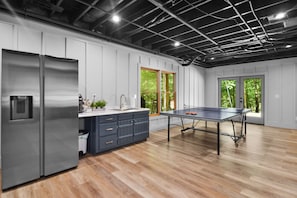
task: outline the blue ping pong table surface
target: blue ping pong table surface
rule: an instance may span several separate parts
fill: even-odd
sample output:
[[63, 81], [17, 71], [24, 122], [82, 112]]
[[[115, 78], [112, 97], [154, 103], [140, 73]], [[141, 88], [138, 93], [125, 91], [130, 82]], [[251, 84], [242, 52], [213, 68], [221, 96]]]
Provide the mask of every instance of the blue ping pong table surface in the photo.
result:
[[[184, 127], [183, 123], [183, 119], [187, 118], [195, 120], [199, 120], [208, 121], [212, 121], [217, 122], [217, 154], [220, 155], [220, 135], [225, 135], [230, 136], [233, 140], [236, 146], [238, 145], [237, 143], [240, 139], [245, 138], [246, 134], [246, 114], [251, 111], [250, 109], [238, 108], [226, 108], [206, 107], [196, 107], [192, 108], [187, 108], [179, 110], [174, 110], [162, 112], [160, 114], [168, 117], [168, 143], [170, 139], [170, 117], [180, 117], [182, 122], [183, 129], [181, 131], [185, 131], [189, 129], [196, 130], [200, 130], [202, 129], [195, 128], [193, 123], [192, 127]], [[233, 134], [225, 133], [220, 132], [220, 123], [230, 120], [232, 124], [233, 128]], [[234, 125], [233, 118], [240, 117], [241, 119], [240, 135], [236, 135]], [[202, 131], [208, 132], [215, 133], [211, 131], [203, 130]]]
[[[178, 110], [165, 111], [160, 113], [162, 115], [187, 118], [200, 120], [211, 121], [221, 122], [224, 121], [231, 119], [240, 115], [248, 113], [251, 109], [237, 108], [225, 108], [205, 107], [195, 107], [191, 108], [187, 108]], [[191, 114], [194, 113], [195, 115]]]

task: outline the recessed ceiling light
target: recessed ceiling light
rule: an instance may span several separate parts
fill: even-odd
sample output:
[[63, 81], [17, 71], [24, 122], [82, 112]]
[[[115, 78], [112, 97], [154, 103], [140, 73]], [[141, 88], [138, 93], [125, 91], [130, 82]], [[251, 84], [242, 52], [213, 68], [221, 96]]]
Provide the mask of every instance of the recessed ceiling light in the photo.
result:
[[282, 12], [280, 14], [279, 12], [276, 16], [275, 14], [275, 18], [276, 20], [283, 19], [286, 15], [286, 13]]
[[117, 15], [113, 15], [112, 17], [112, 21], [115, 23], [119, 23], [121, 20], [121, 18]]
[[180, 46], [180, 42], [176, 41], [174, 44], [175, 48], [176, 47]]
[[216, 58], [212, 57], [209, 59], [213, 60]]
[[288, 48], [291, 48], [292, 46], [293, 45], [289, 44], [284, 47]]

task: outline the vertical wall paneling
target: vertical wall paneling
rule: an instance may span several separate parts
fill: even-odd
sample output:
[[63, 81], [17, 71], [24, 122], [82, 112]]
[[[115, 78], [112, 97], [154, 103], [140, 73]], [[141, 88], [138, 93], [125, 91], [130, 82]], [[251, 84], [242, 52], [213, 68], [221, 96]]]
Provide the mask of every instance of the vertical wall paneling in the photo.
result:
[[[129, 74], [128, 56], [128, 52], [120, 50], [117, 50], [117, 65], [116, 70], [117, 78], [116, 76], [117, 81], [116, 88], [117, 88], [116, 93], [117, 91], [116, 98], [116, 103], [118, 107], [120, 103], [119, 99], [122, 94], [126, 95], [127, 103], [131, 104], [130, 103], [130, 97], [133, 97], [131, 96], [138, 93], [130, 93], [128, 92], [129, 88], [128, 89], [129, 85], [128, 78], [127, 78]], [[132, 85], [134, 82], [134, 85], [137, 81], [133, 82], [132, 81]]]
[[21, 51], [29, 52], [34, 53], [41, 54], [42, 44], [42, 34], [40, 31], [34, 30], [31, 28], [23, 27], [19, 27], [18, 30], [18, 50]]
[[190, 70], [189, 72], [190, 68], [189, 67], [185, 67], [184, 74], [184, 104], [188, 106], [191, 105], [190, 102], [189, 93], [190, 95]]
[[194, 94], [194, 99], [193, 97], [194, 102], [194, 106], [198, 106], [199, 102], [199, 89], [200, 91], [199, 86], [200, 88], [199, 81], [199, 71], [196, 67], [195, 69], [195, 79]]
[[76, 59], [78, 60], [79, 68], [78, 70], [79, 74], [79, 93], [83, 95], [84, 96], [86, 96], [86, 87], [85, 89], [86, 82], [86, 78], [85, 80], [86, 75], [85, 70], [86, 72], [86, 43], [80, 40], [73, 39], [69, 38], [67, 38], [66, 43], [66, 56], [67, 58]]
[[199, 93], [199, 106], [204, 106], [205, 104], [204, 95], [205, 97], [205, 77], [204, 79], [205, 74], [204, 70], [201, 70], [200, 68], [199, 83], [199, 88], [200, 86]]
[[281, 104], [280, 106], [282, 118], [282, 123], [284, 127], [287, 126], [285, 127], [293, 128], [294, 126], [294, 122], [295, 112], [293, 107], [295, 106], [287, 104], [294, 104], [294, 86], [291, 85], [294, 81], [294, 67], [292, 64], [286, 65], [287, 64], [283, 65], [282, 64], [281, 70], [282, 68], [281, 77], [282, 81], [281, 82]]
[[102, 84], [102, 46], [97, 45], [92, 43], [88, 43], [87, 46], [86, 61], [87, 59], [86, 70], [86, 95], [82, 97], [88, 98], [91, 102], [94, 94], [96, 95], [96, 98], [102, 98], [102, 92], [101, 94]]
[[280, 115], [281, 107], [281, 96], [282, 98], [281, 91], [281, 81], [282, 73], [281, 66], [274, 65], [270, 65], [269, 68], [268, 85], [267, 90], [268, 88], [268, 97], [265, 98], [269, 99], [267, 101], [268, 103], [267, 114], [265, 114], [267, 118], [267, 123], [268, 121], [269, 125], [275, 126], [280, 119], [281, 121], [281, 113]]
[[188, 72], [190, 72], [189, 85], [190, 85], [189, 88], [190, 89], [189, 92], [190, 104], [191, 106], [195, 106], [195, 99], [194, 101], [195, 94], [195, 90], [196, 78], [196, 74], [194, 72], [194, 68], [190, 67], [190, 71]]
[[[140, 58], [141, 57], [137, 54], [131, 54], [130, 52], [129, 57], [129, 72], [127, 77], [128, 77], [129, 95], [133, 94], [137, 94], [137, 106], [140, 107], [140, 89], [138, 86], [139, 83], [137, 82], [140, 82], [140, 73], [139, 68], [142, 66], [140, 62], [139, 64]], [[135, 83], [136, 82], [138, 83]]]
[[113, 48], [106, 46], [104, 47], [103, 48], [103, 71], [102, 71], [104, 75], [102, 80], [103, 84], [102, 90], [103, 92], [102, 99], [105, 99], [110, 106], [114, 106], [117, 104], [116, 91], [116, 79], [117, 75], [116, 70], [116, 50]]
[[[0, 30], [1, 34], [0, 39], [0, 49], [13, 49], [13, 44], [14, 38], [13, 40], [14, 30], [14, 25], [3, 23], [0, 22]], [[2, 58], [2, 54], [1, 52], [1, 56]]]
[[151, 65], [150, 64], [149, 56], [142, 54], [140, 55], [141, 59], [140, 57], [141, 62], [141, 66], [142, 65], [147, 67]]
[[43, 45], [44, 50], [44, 54], [57, 57], [65, 58], [66, 56], [65, 51], [66, 53], [66, 38], [62, 36], [59, 36], [47, 33], [45, 33], [43, 34], [44, 40]]

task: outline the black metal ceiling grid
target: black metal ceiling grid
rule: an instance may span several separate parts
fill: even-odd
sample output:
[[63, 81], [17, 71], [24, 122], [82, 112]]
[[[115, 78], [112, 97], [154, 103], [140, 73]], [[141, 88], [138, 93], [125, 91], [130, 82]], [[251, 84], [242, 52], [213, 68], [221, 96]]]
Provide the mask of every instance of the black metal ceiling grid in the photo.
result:
[[[291, 0], [71, 0], [23, 0], [17, 1], [1, 0], [0, 7], [3, 12], [15, 13], [38, 20], [72, 29], [97, 37], [158, 54], [174, 58], [181, 64], [185, 66], [191, 64], [208, 68], [217, 66], [290, 57], [297, 56], [297, 0]], [[286, 12], [286, 18], [279, 20], [272, 19], [280, 11]], [[113, 14], [118, 14], [122, 19], [118, 24], [112, 23], [111, 18]], [[173, 46], [174, 41], [180, 42], [180, 46]], [[291, 44], [290, 49], [284, 46]]]

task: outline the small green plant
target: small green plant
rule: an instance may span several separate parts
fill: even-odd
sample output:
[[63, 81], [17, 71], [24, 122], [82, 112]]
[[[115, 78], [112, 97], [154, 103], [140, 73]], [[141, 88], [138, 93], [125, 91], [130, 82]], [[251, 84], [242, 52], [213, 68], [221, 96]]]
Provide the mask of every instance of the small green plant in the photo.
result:
[[106, 105], [106, 101], [104, 100], [98, 100], [95, 104], [96, 108], [100, 107], [98, 108], [104, 108]]
[[96, 108], [96, 103], [94, 102], [92, 102], [90, 106], [92, 108]]

